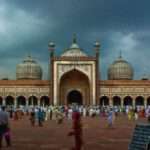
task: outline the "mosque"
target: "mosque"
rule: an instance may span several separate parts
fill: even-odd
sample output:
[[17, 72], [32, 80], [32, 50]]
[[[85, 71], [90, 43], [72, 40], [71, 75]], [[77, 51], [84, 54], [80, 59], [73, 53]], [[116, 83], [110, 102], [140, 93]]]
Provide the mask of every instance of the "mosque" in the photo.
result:
[[146, 77], [144, 77], [140, 80], [133, 80], [134, 72], [132, 65], [125, 60], [121, 55], [109, 66], [108, 71], [108, 80], [101, 80], [100, 77], [101, 70], [99, 64], [100, 49], [100, 45], [97, 41], [94, 45], [94, 56], [88, 56], [79, 46], [75, 37], [74, 37], [71, 45], [64, 53], [59, 56], [55, 56], [55, 46], [53, 42], [49, 42], [50, 64], [49, 62], [50, 74], [50, 80], [42, 80], [42, 69], [38, 62], [30, 56], [24, 59], [21, 63], [17, 65], [16, 70], [16, 80], [0, 80], [0, 105], [15, 106], [15, 107], [22, 106], [46, 106], [51, 104], [56, 105], [65, 105], [73, 103], [77, 103], [82, 105], [121, 106], [145, 106], [150, 105], [150, 80]]

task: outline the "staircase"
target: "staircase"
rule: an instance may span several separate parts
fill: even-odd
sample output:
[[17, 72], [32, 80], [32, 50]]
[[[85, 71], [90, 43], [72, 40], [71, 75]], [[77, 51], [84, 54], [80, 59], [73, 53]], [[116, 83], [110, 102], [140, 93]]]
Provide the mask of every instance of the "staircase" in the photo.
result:
[[130, 145], [129, 143], [129, 147], [128, 150], [146, 150], [150, 150], [150, 149], [148, 149], [148, 144], [150, 144], [150, 124], [137, 124], [133, 133], [133, 135]]

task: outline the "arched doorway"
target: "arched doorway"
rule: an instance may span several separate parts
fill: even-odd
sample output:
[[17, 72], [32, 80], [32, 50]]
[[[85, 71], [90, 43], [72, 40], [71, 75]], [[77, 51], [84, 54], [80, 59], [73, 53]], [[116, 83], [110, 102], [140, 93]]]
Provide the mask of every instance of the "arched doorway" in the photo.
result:
[[147, 106], [150, 106], [150, 97], [148, 97], [147, 100]]
[[8, 96], [5, 98], [5, 102], [6, 106], [10, 106], [14, 105], [14, 98], [12, 96]]
[[26, 98], [24, 96], [20, 96], [18, 97], [17, 98], [17, 106], [25, 106], [26, 104]]
[[133, 104], [133, 102], [132, 97], [128, 96], [127, 95], [124, 99], [124, 104], [123, 102], [124, 106], [132, 106]]
[[[74, 69], [66, 73], [61, 77], [60, 82], [60, 87], [59, 104], [62, 105], [66, 104], [68, 103], [68, 99], [74, 99], [71, 97], [75, 97], [73, 96], [77, 95], [77, 97], [81, 99], [82, 96], [82, 103], [81, 101], [79, 102], [83, 104], [84, 105], [89, 105], [93, 103], [91, 102], [90, 104], [90, 99], [91, 99], [90, 97], [91, 93], [90, 95], [91, 90], [90, 92], [89, 80], [87, 76], [83, 73], [82, 72], [77, 70], [78, 69]], [[69, 92], [72, 91], [72, 93]], [[80, 94], [79, 92], [80, 90]]]
[[4, 98], [0, 97], [0, 105], [3, 105], [3, 99]]
[[37, 97], [33, 96], [30, 96], [29, 99], [29, 105], [34, 106], [38, 105], [38, 101]]
[[139, 97], [136, 97], [135, 101], [135, 105], [138, 106], [143, 106], [144, 104], [144, 98], [141, 96], [137, 96]]
[[67, 103], [70, 104], [77, 103], [75, 104], [82, 105], [83, 104], [82, 100], [82, 96], [80, 92], [76, 90], [72, 90], [71, 93], [70, 91], [67, 97]]
[[113, 106], [120, 106], [121, 104], [121, 98], [118, 96], [114, 96], [113, 99]]
[[100, 104], [99, 102], [100, 106], [108, 106], [109, 104], [109, 98], [106, 96], [102, 96], [100, 99]]
[[47, 96], [42, 96], [40, 99], [40, 105], [43, 106], [49, 106], [49, 97]]

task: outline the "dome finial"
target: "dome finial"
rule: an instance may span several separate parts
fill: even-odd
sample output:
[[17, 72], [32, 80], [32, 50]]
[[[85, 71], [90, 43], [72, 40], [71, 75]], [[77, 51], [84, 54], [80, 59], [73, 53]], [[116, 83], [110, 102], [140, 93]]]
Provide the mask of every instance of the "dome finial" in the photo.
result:
[[122, 58], [122, 51], [120, 50], [119, 58]]
[[73, 38], [72, 43], [76, 44], [77, 42], [77, 37], [75, 32], [73, 35]]
[[26, 54], [25, 60], [26, 59], [31, 59], [32, 58], [31, 51], [28, 51]]

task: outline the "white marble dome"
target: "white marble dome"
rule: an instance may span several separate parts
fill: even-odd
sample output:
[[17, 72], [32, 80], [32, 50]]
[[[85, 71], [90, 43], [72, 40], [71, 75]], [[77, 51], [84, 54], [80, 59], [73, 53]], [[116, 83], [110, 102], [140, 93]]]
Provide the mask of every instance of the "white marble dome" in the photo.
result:
[[40, 65], [30, 56], [28, 56], [28, 57], [24, 59], [22, 63], [18, 64], [16, 68], [16, 79], [20, 79], [18, 80], [23, 79], [37, 80], [41, 80], [42, 78], [42, 69]]
[[131, 64], [130, 64], [120, 56], [121, 57], [119, 57], [109, 66], [108, 71], [108, 79], [111, 80], [132, 80], [133, 78], [133, 76], [134, 72], [132, 67]]
[[73, 41], [69, 49], [64, 50], [66, 51], [60, 56], [69, 57], [87, 57], [87, 54], [83, 52], [83, 51], [79, 46], [77, 43], [76, 38], [75, 36], [73, 39]]

